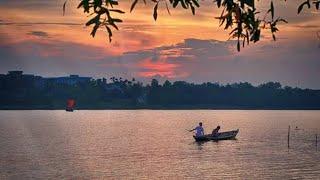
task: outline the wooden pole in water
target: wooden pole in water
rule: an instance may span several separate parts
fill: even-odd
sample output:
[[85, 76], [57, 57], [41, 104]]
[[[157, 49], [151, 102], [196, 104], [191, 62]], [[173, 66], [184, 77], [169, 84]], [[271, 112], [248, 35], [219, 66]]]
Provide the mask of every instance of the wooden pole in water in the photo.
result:
[[316, 149], [317, 147], [317, 141], [318, 137], [317, 139], [317, 133], [316, 136]]
[[290, 126], [289, 124], [288, 131], [288, 137], [287, 141], [288, 145], [288, 150], [290, 146]]

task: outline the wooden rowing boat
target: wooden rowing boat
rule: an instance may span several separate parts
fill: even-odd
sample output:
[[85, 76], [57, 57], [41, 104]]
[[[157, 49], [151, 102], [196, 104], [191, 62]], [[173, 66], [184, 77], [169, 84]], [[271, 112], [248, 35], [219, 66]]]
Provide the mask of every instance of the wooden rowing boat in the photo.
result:
[[201, 136], [193, 136], [196, 141], [211, 141], [209, 140], [215, 141], [224, 140], [235, 139], [235, 138], [239, 131], [239, 129], [231, 131], [230, 131], [218, 133], [217, 134], [213, 136], [212, 134], [209, 134]]

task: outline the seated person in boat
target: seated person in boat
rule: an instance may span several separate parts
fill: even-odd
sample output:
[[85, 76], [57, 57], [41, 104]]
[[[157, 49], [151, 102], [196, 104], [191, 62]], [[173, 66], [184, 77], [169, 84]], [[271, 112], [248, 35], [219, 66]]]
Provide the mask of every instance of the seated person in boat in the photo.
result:
[[202, 122], [201, 122], [198, 124], [200, 125], [195, 128], [191, 130], [189, 130], [190, 132], [195, 130], [196, 132], [195, 136], [196, 134], [197, 138], [199, 136], [203, 136], [204, 134], [204, 130], [202, 126]]
[[220, 129], [220, 126], [217, 126], [214, 130], [213, 128], [212, 135], [213, 136], [217, 136]]

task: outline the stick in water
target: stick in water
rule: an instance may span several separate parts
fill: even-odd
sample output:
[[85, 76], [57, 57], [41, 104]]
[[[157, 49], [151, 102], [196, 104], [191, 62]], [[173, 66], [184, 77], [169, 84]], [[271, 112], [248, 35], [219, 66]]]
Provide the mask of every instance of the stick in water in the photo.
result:
[[290, 126], [289, 124], [288, 131], [288, 137], [287, 141], [288, 145], [288, 150], [290, 147], [290, 141], [289, 143], [290, 139]]

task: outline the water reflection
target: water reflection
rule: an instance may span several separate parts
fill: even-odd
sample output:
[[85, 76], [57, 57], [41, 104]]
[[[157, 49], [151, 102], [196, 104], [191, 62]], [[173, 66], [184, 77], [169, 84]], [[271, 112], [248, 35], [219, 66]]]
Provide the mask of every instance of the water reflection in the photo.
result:
[[[320, 111], [212, 111], [208, 110], [194, 111], [156, 111], [143, 110], [139, 111], [77, 111], [73, 113], [67, 113], [63, 111], [0, 111], [0, 179], [29, 179], [33, 178], [54, 179], [120, 179], [124, 178], [133, 179], [210, 179], [214, 178], [219, 179], [318, 179], [320, 166], [318, 162], [320, 156], [317, 145], [315, 148], [315, 134], [319, 132], [320, 124]], [[204, 123], [204, 127], [207, 132], [218, 125], [222, 125], [221, 132], [239, 128], [242, 132], [238, 134], [237, 140], [201, 142], [194, 142], [192, 134], [186, 133], [185, 129], [197, 123], [199, 117]], [[304, 130], [291, 131], [290, 149], [287, 148], [287, 137], [288, 125], [298, 126]]]
[[207, 142], [195, 142], [192, 144], [195, 144], [197, 146], [198, 150], [202, 150], [204, 148], [202, 146]]

